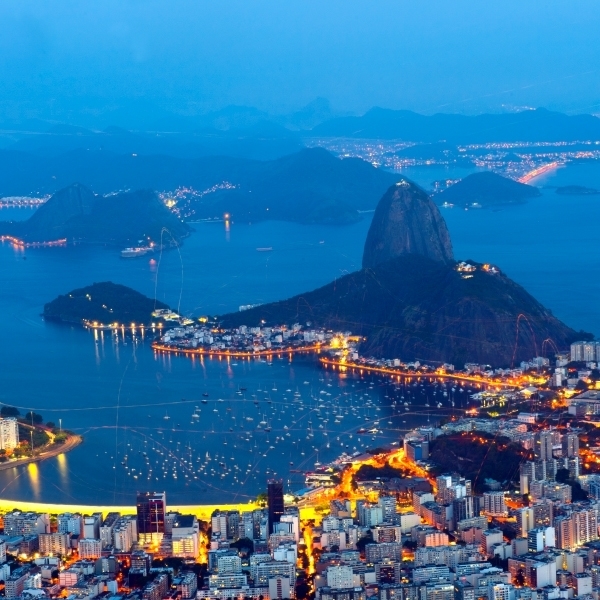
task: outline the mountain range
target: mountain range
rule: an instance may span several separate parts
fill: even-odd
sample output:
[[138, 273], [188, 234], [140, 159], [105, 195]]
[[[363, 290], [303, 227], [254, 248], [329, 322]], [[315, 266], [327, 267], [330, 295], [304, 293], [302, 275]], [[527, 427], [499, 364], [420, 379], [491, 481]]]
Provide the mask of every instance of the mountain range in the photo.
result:
[[395, 174], [377, 169], [367, 162], [356, 158], [338, 159], [322, 148], [311, 148], [270, 161], [263, 161], [217, 156], [189, 159], [158, 155], [119, 154], [104, 150], [89, 150], [81, 148], [62, 155], [44, 155], [5, 150], [0, 152], [3, 168], [0, 172], [0, 196], [53, 193], [76, 181], [102, 195], [119, 190], [151, 189], [172, 191], [180, 187], [192, 188], [203, 194], [191, 197], [188, 214], [194, 219], [221, 217], [228, 211], [236, 221], [252, 221], [278, 219], [305, 222], [348, 223], [360, 218], [358, 211], [373, 209], [382, 193], [399, 177]]
[[373, 108], [361, 116], [340, 117], [325, 121], [312, 129], [311, 134], [318, 137], [334, 137], [400, 140], [416, 142], [433, 143], [444, 141], [451, 144], [480, 144], [488, 142], [521, 142], [532, 141], [556, 142], [600, 139], [600, 119], [591, 115], [568, 115], [541, 108], [514, 113], [496, 114], [483, 114], [474, 116], [440, 113], [432, 115], [424, 115], [406, 110], [393, 110], [381, 108]]

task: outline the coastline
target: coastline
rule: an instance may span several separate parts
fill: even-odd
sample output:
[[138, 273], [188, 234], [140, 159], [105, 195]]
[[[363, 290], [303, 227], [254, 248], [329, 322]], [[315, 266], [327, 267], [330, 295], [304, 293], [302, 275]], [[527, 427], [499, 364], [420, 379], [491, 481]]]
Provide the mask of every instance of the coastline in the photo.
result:
[[8, 470], [12, 468], [23, 466], [28, 464], [40, 462], [66, 453], [72, 450], [83, 442], [83, 437], [75, 434], [69, 434], [64, 443], [57, 446], [50, 447], [46, 450], [32, 456], [20, 458], [15, 460], [0, 463], [0, 471]]

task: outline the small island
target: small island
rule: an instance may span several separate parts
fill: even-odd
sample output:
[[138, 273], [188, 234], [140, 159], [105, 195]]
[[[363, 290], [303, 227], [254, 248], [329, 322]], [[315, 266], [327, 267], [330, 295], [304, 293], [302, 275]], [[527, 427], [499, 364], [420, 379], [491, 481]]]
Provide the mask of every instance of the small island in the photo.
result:
[[573, 196], [574, 195], [580, 196], [581, 195], [585, 196], [588, 195], [596, 195], [600, 194], [600, 190], [595, 189], [577, 185], [569, 185], [569, 186], [556, 187], [556, 194]]
[[129, 326], [133, 325], [150, 327], [156, 325], [169, 313], [169, 308], [166, 304], [148, 297], [126, 286], [109, 282], [101, 282], [77, 289], [58, 297], [44, 306], [43, 316], [45, 320], [69, 324], [88, 325], [99, 327]]

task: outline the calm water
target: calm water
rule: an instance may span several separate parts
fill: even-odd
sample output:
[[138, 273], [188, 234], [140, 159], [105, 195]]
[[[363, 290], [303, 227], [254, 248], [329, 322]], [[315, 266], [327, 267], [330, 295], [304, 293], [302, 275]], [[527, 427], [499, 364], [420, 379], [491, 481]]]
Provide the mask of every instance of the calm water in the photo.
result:
[[[155, 357], [147, 340], [115, 340], [108, 335], [95, 340], [90, 332], [43, 323], [39, 316], [45, 302], [76, 287], [105, 279], [129, 285], [148, 295], [157, 297], [189, 314], [219, 314], [245, 304], [277, 300], [319, 286], [360, 267], [363, 244], [369, 224], [368, 219], [350, 227], [334, 228], [276, 223], [232, 226], [228, 233], [221, 224], [199, 224], [180, 252], [163, 253], [158, 274], [146, 258], [123, 261], [115, 250], [97, 247], [14, 250], [0, 245], [2, 344], [0, 348], [0, 402], [38, 411], [46, 418], [85, 435], [85, 443], [62, 458], [46, 461], [33, 468], [0, 472], [0, 495], [11, 499], [92, 502], [132, 502], [136, 489], [167, 489], [171, 502], [207, 502], [243, 499], [262, 491], [266, 477], [275, 473], [291, 480], [292, 489], [301, 487], [301, 476], [292, 472], [335, 457], [341, 452], [396, 439], [403, 429], [439, 413], [422, 407], [427, 396], [432, 407], [440, 399], [448, 410], [453, 392], [431, 389], [393, 390], [377, 381], [341, 380], [318, 369], [311, 360], [238, 363]], [[599, 197], [563, 197], [547, 189], [542, 197], [522, 206], [498, 210], [444, 210], [457, 257], [495, 262], [572, 327], [600, 333], [597, 225], [600, 220]], [[600, 169], [588, 164], [558, 171], [535, 183], [549, 185], [579, 184], [600, 187]], [[366, 437], [356, 431], [377, 420], [383, 433]], [[398, 398], [411, 392], [414, 405], [405, 413]], [[259, 246], [273, 246], [273, 253], [257, 253]], [[262, 420], [271, 432], [255, 432]], [[202, 404], [203, 392], [209, 393], [208, 403]], [[455, 396], [457, 408], [463, 398]]]

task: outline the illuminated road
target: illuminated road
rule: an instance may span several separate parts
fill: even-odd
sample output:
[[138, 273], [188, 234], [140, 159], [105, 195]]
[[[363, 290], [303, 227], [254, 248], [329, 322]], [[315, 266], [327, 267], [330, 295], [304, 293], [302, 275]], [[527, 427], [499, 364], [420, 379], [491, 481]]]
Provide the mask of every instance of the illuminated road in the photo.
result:
[[549, 163], [536, 168], [520, 177], [517, 181], [521, 183], [525, 184], [529, 182], [535, 178], [563, 166], [562, 162], [554, 161], [556, 162]]
[[505, 381], [489, 379], [458, 373], [442, 373], [438, 372], [428, 373], [410, 373], [391, 368], [381, 367], [376, 367], [339, 361], [323, 357], [319, 359], [322, 364], [343, 370], [349, 370], [353, 372], [368, 373], [375, 373], [389, 375], [395, 377], [441, 379], [448, 379], [469, 382], [492, 387], [517, 389], [528, 383], [512, 381], [514, 380]]

